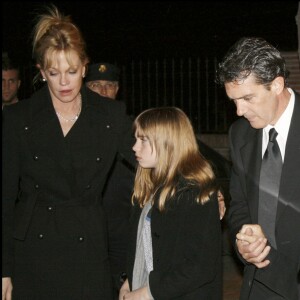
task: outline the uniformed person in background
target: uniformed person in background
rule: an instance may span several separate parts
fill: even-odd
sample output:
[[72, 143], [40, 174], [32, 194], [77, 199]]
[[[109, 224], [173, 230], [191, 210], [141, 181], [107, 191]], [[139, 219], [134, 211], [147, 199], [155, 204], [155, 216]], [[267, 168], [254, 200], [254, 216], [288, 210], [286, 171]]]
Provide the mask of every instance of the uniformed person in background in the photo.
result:
[[119, 85], [120, 69], [116, 66], [112, 64], [106, 63], [95, 63], [97, 64], [92, 64], [88, 66], [88, 73], [86, 79], [86, 86], [95, 92], [105, 97], [115, 100], [119, 89]]

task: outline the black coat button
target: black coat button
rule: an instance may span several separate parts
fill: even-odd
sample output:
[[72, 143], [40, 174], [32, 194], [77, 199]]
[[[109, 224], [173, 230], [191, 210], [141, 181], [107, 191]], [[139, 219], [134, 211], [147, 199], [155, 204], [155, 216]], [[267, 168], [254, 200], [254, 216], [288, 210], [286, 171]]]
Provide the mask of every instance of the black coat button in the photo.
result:
[[36, 161], [40, 158], [36, 155], [34, 155], [33, 159]]
[[41, 232], [38, 236], [39, 239], [43, 239], [44, 237], [44, 236]]
[[39, 185], [37, 183], [35, 186], [35, 189], [39, 189]]
[[47, 209], [50, 213], [51, 212], [53, 211], [53, 207], [52, 206], [48, 206]]
[[100, 162], [101, 160], [100, 156], [99, 158], [98, 156], [96, 159], [96, 162]]
[[86, 188], [86, 189], [90, 189], [91, 187], [91, 185], [87, 185]]
[[82, 236], [78, 238], [79, 243], [80, 242], [83, 242], [84, 240], [84, 236], [83, 238]]

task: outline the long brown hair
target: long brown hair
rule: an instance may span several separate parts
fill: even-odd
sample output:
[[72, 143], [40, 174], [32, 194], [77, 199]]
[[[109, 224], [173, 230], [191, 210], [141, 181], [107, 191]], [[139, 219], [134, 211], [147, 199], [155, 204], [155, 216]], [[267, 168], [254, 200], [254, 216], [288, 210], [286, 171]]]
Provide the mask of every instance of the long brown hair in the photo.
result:
[[201, 187], [201, 192], [196, 201], [202, 204], [209, 200], [210, 196], [215, 190], [214, 181], [215, 177], [212, 168], [199, 151], [193, 128], [187, 116], [181, 109], [174, 107], [163, 107], [149, 109], [138, 115], [134, 122], [134, 130], [137, 136], [144, 136], [148, 138], [152, 149], [155, 148], [157, 155], [157, 166], [153, 169], [148, 169], [138, 166], [135, 179], [132, 201], [137, 203], [142, 207], [160, 187], [159, 205], [159, 209], [164, 210], [166, 201], [176, 192], [176, 185], [179, 175], [189, 180], [190, 183]]

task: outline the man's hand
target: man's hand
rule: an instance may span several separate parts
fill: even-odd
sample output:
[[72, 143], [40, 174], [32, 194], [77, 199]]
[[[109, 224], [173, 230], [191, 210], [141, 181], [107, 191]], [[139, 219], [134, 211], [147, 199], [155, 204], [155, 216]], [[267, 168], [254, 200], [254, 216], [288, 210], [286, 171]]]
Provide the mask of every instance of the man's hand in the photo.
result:
[[247, 224], [242, 227], [240, 231], [236, 236], [236, 242], [238, 250], [241, 255], [248, 263], [252, 263], [258, 268], [263, 268], [270, 264], [270, 260], [265, 260], [271, 249], [271, 247], [267, 245], [267, 240], [260, 226], [256, 224]]

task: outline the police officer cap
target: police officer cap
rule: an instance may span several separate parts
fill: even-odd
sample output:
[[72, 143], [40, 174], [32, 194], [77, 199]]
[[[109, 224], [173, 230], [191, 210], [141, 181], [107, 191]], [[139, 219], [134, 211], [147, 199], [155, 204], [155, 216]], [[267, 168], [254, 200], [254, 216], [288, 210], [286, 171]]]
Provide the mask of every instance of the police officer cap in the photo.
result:
[[117, 66], [107, 63], [95, 63], [97, 64], [92, 64], [88, 66], [88, 72], [86, 76], [86, 82], [99, 80], [112, 81], [119, 81], [120, 71], [120, 70]]

